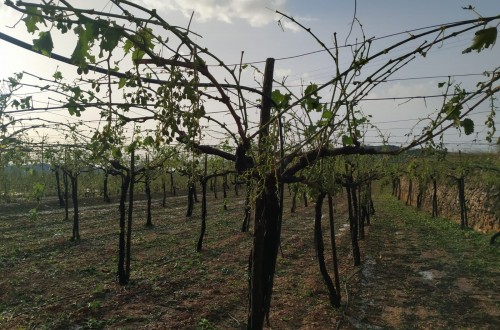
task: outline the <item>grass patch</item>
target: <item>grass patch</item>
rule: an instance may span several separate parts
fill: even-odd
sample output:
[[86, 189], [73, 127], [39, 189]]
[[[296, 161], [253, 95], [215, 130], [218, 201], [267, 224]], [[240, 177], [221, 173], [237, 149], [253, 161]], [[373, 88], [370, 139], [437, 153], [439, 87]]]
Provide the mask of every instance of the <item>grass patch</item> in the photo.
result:
[[459, 226], [451, 221], [441, 218], [433, 218], [425, 212], [409, 206], [384, 193], [376, 195], [376, 215], [363, 246], [365, 253], [365, 262], [357, 279], [357, 286], [353, 286], [353, 294], [357, 300], [349, 309], [354, 320], [362, 314], [366, 318], [355, 321], [358, 327], [379, 326], [383, 328], [490, 328], [494, 319], [500, 316], [498, 294], [500, 286], [500, 249], [489, 244], [489, 236], [467, 229], [462, 231]]

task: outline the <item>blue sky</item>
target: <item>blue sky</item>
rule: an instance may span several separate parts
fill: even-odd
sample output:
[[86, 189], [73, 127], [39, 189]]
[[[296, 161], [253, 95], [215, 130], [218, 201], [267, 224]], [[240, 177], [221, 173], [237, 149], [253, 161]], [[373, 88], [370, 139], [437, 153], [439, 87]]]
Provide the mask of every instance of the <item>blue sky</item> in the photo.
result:
[[[320, 83], [331, 79], [335, 71], [329, 58], [323, 52], [288, 60], [282, 58], [318, 50], [319, 46], [306, 32], [283, 20], [284, 32], [277, 23], [278, 17], [273, 11], [277, 9], [289, 14], [311, 30], [329, 46], [333, 46], [332, 39], [333, 33], [337, 32], [339, 42], [343, 44], [348, 34], [354, 11], [354, 1], [336, 0], [178, 0], [141, 0], [146, 6], [155, 7], [161, 15], [174, 25], [186, 26], [191, 12], [195, 11], [192, 30], [204, 36], [196, 40], [219, 56], [225, 63], [238, 63], [241, 51], [245, 52], [244, 61], [263, 61], [268, 57], [276, 57], [275, 76], [288, 76], [287, 81], [291, 84], [310, 81]], [[462, 6], [474, 5], [482, 16], [500, 15], [500, 2], [491, 0], [460, 1], [452, 0], [426, 0], [420, 1], [398, 0], [358, 0], [356, 9], [357, 17], [362, 24], [367, 37], [380, 37], [427, 26], [475, 18], [474, 12], [462, 10]], [[500, 51], [498, 45], [480, 54], [461, 54], [462, 50], [471, 45], [472, 33], [434, 50], [426, 59], [418, 59], [392, 78], [400, 78], [479, 73], [499, 67]], [[363, 111], [374, 116], [373, 121], [387, 133], [394, 137], [394, 143], [404, 143], [403, 132], [439, 105], [430, 100], [409, 102], [403, 105], [393, 101], [368, 102], [362, 105]], [[75, 69], [17, 48], [0, 40], [0, 48], [3, 54], [0, 69], [0, 78], [6, 78], [14, 72], [25, 70], [41, 75], [50, 76], [58, 67], [71, 76]], [[439, 93], [436, 87], [444, 78], [428, 78], [430, 79], [404, 80], [387, 83], [373, 92], [372, 98], [400, 96], [427, 95]], [[0, 31], [28, 42], [34, 38], [23, 31], [22, 23], [15, 29], [5, 27], [15, 24], [20, 17], [1, 3], [0, 8]], [[473, 145], [470, 141], [474, 138], [484, 142], [484, 117], [477, 116], [477, 129], [483, 131], [480, 135], [471, 137], [460, 137], [454, 132], [449, 133], [450, 148], [468, 148]], [[62, 39], [55, 41], [55, 52], [67, 55], [71, 54], [72, 46]], [[404, 34], [391, 38], [382, 39], [373, 45], [381, 49], [389, 44], [402, 39]], [[106, 1], [86, 1], [85, 5], [98, 9], [110, 9]], [[257, 86], [252, 72], [248, 72], [247, 85]], [[360, 35], [356, 26], [349, 42], [355, 42], [355, 37]], [[469, 78], [464, 78], [464, 86], [476, 83]], [[350, 62], [346, 53], [340, 61]], [[257, 63], [258, 68], [263, 69], [263, 64]], [[76, 6], [82, 1], [74, 1]]]

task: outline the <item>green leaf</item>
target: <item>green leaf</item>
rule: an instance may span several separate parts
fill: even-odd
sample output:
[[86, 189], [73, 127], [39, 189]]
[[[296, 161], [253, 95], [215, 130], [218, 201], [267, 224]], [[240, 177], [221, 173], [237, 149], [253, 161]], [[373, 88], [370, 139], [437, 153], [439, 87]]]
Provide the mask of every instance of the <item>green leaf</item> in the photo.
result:
[[26, 7], [27, 15], [23, 20], [24, 21], [26, 26], [29, 33], [33, 33], [38, 30], [37, 23], [44, 23], [44, 19], [39, 15], [42, 15], [42, 12], [38, 9], [34, 7]]
[[50, 31], [46, 31], [48, 32], [40, 32], [39, 34], [39, 38], [33, 40], [33, 50], [34, 50], [43, 54], [43, 55], [50, 56], [51, 53], [53, 48], [53, 43]]
[[75, 106], [74, 101], [73, 102], [69, 102], [66, 106], [70, 114], [70, 115], [74, 115], [77, 111], [77, 107]]
[[102, 58], [102, 51], [112, 52], [117, 46], [120, 41], [122, 37], [121, 31], [117, 28], [109, 27], [109, 28], [104, 31], [106, 32], [103, 32], [101, 41], [100, 46], [101, 50], [100, 55]]
[[318, 87], [316, 84], [311, 84], [305, 89], [304, 93], [305, 99], [301, 102], [301, 106], [305, 108], [307, 112], [312, 112], [310, 111], [314, 110], [318, 112], [322, 111], [323, 107], [320, 101], [322, 97], [317, 95], [317, 91]]
[[95, 21], [88, 19], [83, 19], [83, 18], [79, 21], [83, 24], [79, 24], [74, 30], [78, 37], [77, 44], [71, 56], [72, 63], [77, 65], [81, 68], [85, 69], [87, 66], [87, 59], [91, 62], [95, 62], [95, 56], [91, 55], [90, 52], [91, 49], [94, 44], [95, 40], [99, 38], [101, 20]]
[[140, 49], [136, 48], [133, 52], [132, 55], [132, 59], [134, 62], [138, 61], [142, 59], [146, 53]]
[[[64, 34], [67, 33], [71, 26], [71, 23], [66, 24], [66, 23], [59, 21], [58, 21], [56, 25], [57, 29], [59, 29], [63, 35]], [[60, 16], [57, 18], [61, 19], [62, 17]]]
[[132, 60], [135, 61], [142, 59], [146, 53], [144, 49], [153, 49], [154, 45], [152, 41], [153, 36], [152, 29], [148, 28], [142, 28], [130, 39], [126, 40], [123, 48], [126, 54], [128, 54], [132, 48], [133, 49], [132, 56]]
[[144, 139], [143, 144], [146, 146], [150, 146], [154, 145], [155, 140], [154, 139], [153, 137], [149, 136], [148, 136]]
[[284, 97], [280, 90], [277, 89], [272, 92], [272, 96], [271, 97], [273, 101], [277, 104], [279, 104], [283, 101]]
[[20, 105], [20, 102], [17, 100], [13, 100], [11, 104], [11, 106], [16, 107], [14, 108], [18, 109]]
[[291, 94], [287, 93], [286, 94], [282, 94], [281, 91], [276, 89], [276, 90], [273, 91], [271, 97], [272, 99], [279, 109], [283, 109], [288, 107], [291, 98]]
[[56, 80], [61, 80], [63, 77], [61, 72], [60, 71], [56, 71], [53, 75], [52, 77]]
[[120, 159], [122, 157], [122, 153], [120, 148], [115, 147], [115, 148], [112, 149], [112, 157], [115, 159]]
[[80, 67], [86, 67], [86, 58], [88, 54], [89, 46], [90, 45], [86, 44], [80, 40], [79, 40], [71, 56], [71, 60], [73, 64], [77, 65]]
[[125, 148], [128, 153], [129, 153], [137, 149], [138, 145], [138, 141], [133, 141], [132, 143]]
[[447, 114], [446, 119], [451, 120], [455, 120], [457, 125], [460, 123], [458, 121], [461, 114], [461, 110], [463, 109], [462, 103], [466, 95], [465, 90], [461, 89], [458, 87], [456, 87], [455, 90], [456, 95], [451, 98], [450, 99], [443, 107], [441, 110], [441, 113], [445, 113]]
[[128, 54], [130, 51], [134, 46], [133, 42], [129, 39], [127, 39], [124, 44], [123, 49], [126, 54]]
[[70, 115], [74, 115], [78, 117], [82, 116], [81, 115], [81, 112], [85, 110], [85, 107], [79, 104], [72, 98], [70, 98], [69, 102], [65, 104], [65, 106], [70, 114]]
[[19, 141], [18, 139], [11, 137], [7, 137], [0, 140], [1, 142], [0, 146], [2, 145], [4, 146], [10, 144], [18, 143]]
[[206, 113], [205, 111], [205, 107], [202, 105], [196, 109], [195, 110], [193, 114], [195, 118], [199, 119], [203, 117]]
[[123, 77], [122, 76], [119, 80], [118, 84], [118, 88], [120, 89], [124, 87], [127, 81], [127, 79]]
[[438, 83], [438, 88], [442, 88], [446, 83], [447, 82], [442, 82]]
[[[19, 101], [21, 102], [18, 102], [18, 107], [19, 105], [21, 109], [27, 109], [31, 108], [32, 100], [32, 96], [27, 96], [29, 97], [21, 98]], [[13, 104], [14, 106], [14, 101]], [[17, 109], [17, 106], [16, 107]]]
[[354, 142], [352, 137], [345, 135], [342, 136], [342, 141], [343, 145], [348, 146], [353, 144], [353, 142]]
[[310, 84], [306, 89], [304, 94], [307, 95], [311, 94], [314, 95], [316, 94], [317, 88], [318, 88], [316, 84]]
[[469, 53], [474, 50], [478, 52], [482, 51], [484, 49], [488, 48], [491, 44], [492, 48], [496, 41], [497, 35], [497, 27], [490, 27], [476, 32], [471, 46], [465, 49], [462, 53]]
[[461, 125], [464, 129], [464, 133], [467, 135], [469, 135], [473, 133], [474, 131], [474, 123], [471, 119], [467, 118], [460, 122], [460, 127]]
[[316, 133], [318, 127], [315, 125], [312, 125], [308, 126], [306, 131], [306, 135], [312, 135]]
[[333, 113], [331, 111], [325, 110], [322, 115], [322, 118], [329, 119], [331, 119], [333, 115]]

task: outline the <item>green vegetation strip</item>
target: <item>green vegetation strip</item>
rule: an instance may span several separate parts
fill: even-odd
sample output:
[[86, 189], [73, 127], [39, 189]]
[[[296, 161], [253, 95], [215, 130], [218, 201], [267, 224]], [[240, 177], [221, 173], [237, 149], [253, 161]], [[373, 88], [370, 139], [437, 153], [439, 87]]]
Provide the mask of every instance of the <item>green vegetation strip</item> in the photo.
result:
[[[487, 269], [494, 271], [500, 271], [500, 249], [497, 244], [493, 246], [489, 244], [490, 235], [476, 232], [471, 229], [462, 230], [458, 224], [450, 220], [442, 218], [432, 218], [427, 212], [419, 210], [414, 207], [404, 205], [404, 201], [399, 201], [388, 194], [382, 194], [377, 197], [375, 202], [377, 206], [377, 215], [376, 222], [378, 226], [383, 226], [385, 230], [393, 233], [397, 232], [401, 235], [411, 235], [413, 232], [421, 241], [421, 245], [427, 250], [444, 250], [456, 258], [455, 261], [461, 261], [461, 267], [465, 268], [464, 270], [475, 272], [481, 272]], [[388, 235], [387, 231], [382, 233], [370, 233], [371, 236], [379, 234]]]
[[500, 300], [498, 294], [500, 287], [500, 244], [489, 245], [490, 235], [478, 233], [469, 229], [461, 230], [458, 224], [444, 218], [432, 218], [428, 213], [409, 206], [389, 195], [383, 193], [377, 195], [375, 202], [376, 216], [361, 247], [365, 257], [357, 280], [351, 283], [353, 305], [349, 305], [346, 315], [349, 322], [357, 328], [379, 327], [384, 328], [460, 328], [494, 329], [500, 315]]

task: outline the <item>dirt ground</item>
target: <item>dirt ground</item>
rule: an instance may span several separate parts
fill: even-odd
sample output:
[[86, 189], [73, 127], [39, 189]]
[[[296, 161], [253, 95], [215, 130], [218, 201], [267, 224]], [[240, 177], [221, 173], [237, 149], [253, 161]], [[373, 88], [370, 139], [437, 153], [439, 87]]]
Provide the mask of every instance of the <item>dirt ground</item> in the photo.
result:
[[[131, 283], [123, 287], [116, 284], [116, 272], [118, 237], [118, 206], [103, 204], [97, 199], [82, 200], [80, 232], [82, 240], [71, 243], [71, 223], [64, 221], [64, 212], [51, 201], [43, 202], [36, 219], [30, 218], [28, 212], [32, 205], [0, 204], [0, 329], [242, 329], [246, 328], [248, 278], [247, 265], [251, 244], [251, 234], [239, 232], [243, 215], [243, 198], [231, 195], [228, 200], [228, 211], [223, 211], [223, 200], [209, 195], [207, 232], [202, 253], [195, 252], [199, 228], [199, 203], [192, 218], [185, 218], [186, 200], [185, 196], [168, 198], [166, 208], [162, 208], [158, 199], [153, 204], [153, 228], [145, 227], [145, 201], [136, 202], [132, 250]], [[354, 268], [352, 264], [344, 203], [338, 200], [335, 218], [342, 288], [342, 308], [335, 310], [329, 305], [327, 292], [320, 276], [313, 244], [313, 202], [307, 207], [300, 204], [295, 214], [290, 214], [287, 204], [283, 227], [282, 252], [278, 260], [269, 327], [273, 329], [432, 328], [497, 328], [500, 312], [499, 291], [500, 269], [500, 247], [487, 245], [488, 236], [454, 230], [454, 225], [433, 227], [425, 216], [390, 199], [380, 197], [375, 201], [376, 215], [361, 246], [363, 266]], [[325, 226], [325, 244], [330, 240]], [[331, 254], [327, 248], [325, 254], [329, 263]]]

